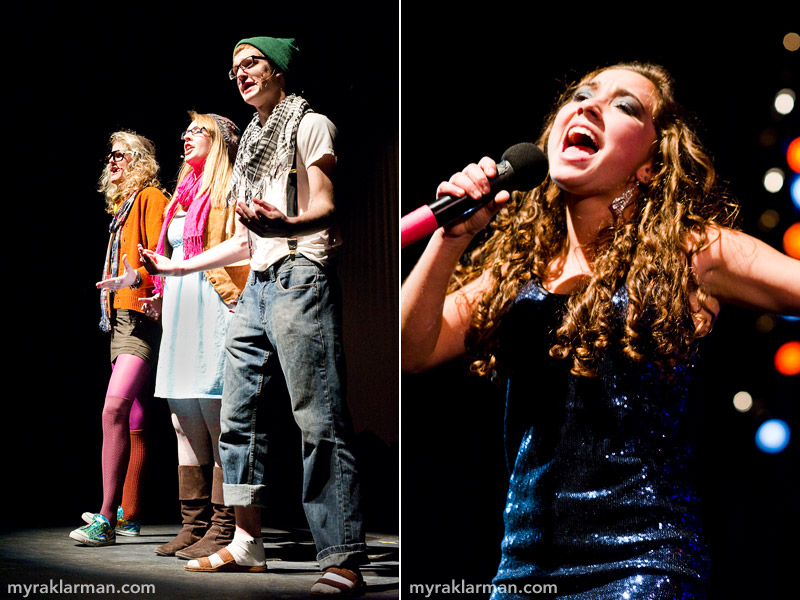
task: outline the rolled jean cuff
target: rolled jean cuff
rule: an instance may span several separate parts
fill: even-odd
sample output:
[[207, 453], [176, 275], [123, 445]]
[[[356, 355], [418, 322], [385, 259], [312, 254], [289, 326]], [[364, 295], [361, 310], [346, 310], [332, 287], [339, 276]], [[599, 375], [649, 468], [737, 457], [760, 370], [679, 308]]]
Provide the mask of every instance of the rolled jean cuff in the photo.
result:
[[321, 571], [332, 567], [349, 567], [367, 564], [369, 561], [367, 551], [366, 543], [356, 543], [334, 546], [327, 548], [318, 553], [317, 558]]
[[266, 486], [262, 485], [234, 484], [223, 483], [223, 489], [224, 501], [226, 506], [250, 506], [267, 507]]

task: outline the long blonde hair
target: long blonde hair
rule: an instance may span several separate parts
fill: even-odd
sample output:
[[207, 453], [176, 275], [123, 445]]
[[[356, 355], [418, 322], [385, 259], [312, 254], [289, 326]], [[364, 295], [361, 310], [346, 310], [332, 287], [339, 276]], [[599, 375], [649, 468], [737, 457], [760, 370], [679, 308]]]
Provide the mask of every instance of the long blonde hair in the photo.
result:
[[106, 212], [113, 214], [121, 201], [125, 199], [131, 193], [147, 187], [161, 188], [161, 184], [158, 178], [160, 168], [156, 158], [154, 144], [147, 138], [132, 131], [123, 130], [112, 133], [110, 137], [110, 148], [118, 142], [124, 145], [126, 149], [132, 156], [126, 170], [126, 175], [122, 182], [118, 185], [110, 181], [110, 164], [107, 160], [98, 183], [98, 191], [104, 195], [106, 203]]
[[[664, 68], [653, 64], [625, 63], [594, 71], [564, 92], [547, 121], [537, 144], [545, 148], [556, 114], [582, 84], [608, 69], [625, 69], [641, 74], [653, 83], [659, 95], [653, 118], [657, 137], [653, 177], [635, 203], [635, 214], [629, 221], [616, 223], [600, 235], [594, 249], [591, 278], [568, 299], [566, 312], [549, 354], [572, 362], [571, 371], [577, 375], [594, 377], [600, 359], [614, 338], [615, 307], [611, 299], [620, 286], [625, 285], [629, 299], [622, 330], [618, 335], [624, 354], [637, 363], [648, 360], [667, 372], [691, 356], [699, 334], [692, 317], [708, 321], [711, 311], [704, 310], [707, 297], [691, 271], [691, 258], [707, 244], [706, 228], [713, 225], [733, 226], [739, 208], [720, 188], [712, 161], [694, 134], [674, 97], [674, 84]], [[517, 193], [491, 224], [490, 237], [460, 264], [451, 283], [450, 292], [490, 270], [490, 288], [476, 306], [467, 339], [467, 349], [475, 358], [471, 370], [486, 376], [496, 369], [494, 334], [504, 312], [521, 288], [535, 277], [544, 282], [550, 267], [566, 250], [567, 234], [564, 194], [549, 177], [539, 188], [523, 193]], [[699, 308], [692, 308], [691, 297], [698, 299]]]
[[[227, 193], [233, 169], [233, 158], [236, 151], [231, 152], [231, 147], [226, 141], [215, 119], [211, 115], [189, 111], [191, 121], [206, 129], [211, 139], [210, 149], [203, 168], [203, 176], [199, 194], [209, 191], [212, 208], [221, 208], [225, 206]], [[178, 173], [177, 181], [178, 185], [193, 171], [193, 167], [184, 161]]]

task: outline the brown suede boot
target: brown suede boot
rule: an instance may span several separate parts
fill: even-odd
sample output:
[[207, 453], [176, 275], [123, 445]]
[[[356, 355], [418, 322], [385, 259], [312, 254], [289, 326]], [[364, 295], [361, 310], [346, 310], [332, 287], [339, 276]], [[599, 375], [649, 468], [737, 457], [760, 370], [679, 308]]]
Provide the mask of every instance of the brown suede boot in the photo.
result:
[[209, 527], [209, 519], [211, 510], [210, 499], [210, 466], [178, 465], [179, 495], [183, 526], [175, 538], [169, 542], [155, 548], [156, 553], [163, 556], [173, 556], [177, 552], [201, 540]]
[[227, 546], [233, 539], [235, 524], [234, 508], [224, 505], [222, 486], [223, 482], [222, 468], [215, 466], [213, 470], [213, 482], [211, 496], [211, 505], [212, 509], [211, 526], [205, 534], [203, 538], [192, 545], [175, 553], [177, 557], [184, 559], [195, 559], [209, 556]]

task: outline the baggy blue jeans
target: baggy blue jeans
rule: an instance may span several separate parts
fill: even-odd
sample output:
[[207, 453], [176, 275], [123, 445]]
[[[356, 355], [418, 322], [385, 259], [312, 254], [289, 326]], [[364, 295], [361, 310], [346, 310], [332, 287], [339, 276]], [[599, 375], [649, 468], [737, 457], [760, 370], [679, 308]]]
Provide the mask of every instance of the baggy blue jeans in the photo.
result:
[[301, 432], [303, 467], [303, 506], [315, 542], [320, 568], [364, 564], [367, 558], [360, 503], [358, 474], [354, 457], [348, 446], [352, 433], [352, 426], [345, 399], [345, 366], [341, 332], [340, 295], [337, 277], [299, 254], [279, 262], [264, 271], [252, 271], [235, 310], [226, 338], [226, 369], [221, 412], [221, 432], [219, 446], [224, 476], [224, 500], [230, 506], [266, 506], [265, 463], [269, 447], [264, 419], [266, 398], [285, 380], [291, 402], [293, 414]]

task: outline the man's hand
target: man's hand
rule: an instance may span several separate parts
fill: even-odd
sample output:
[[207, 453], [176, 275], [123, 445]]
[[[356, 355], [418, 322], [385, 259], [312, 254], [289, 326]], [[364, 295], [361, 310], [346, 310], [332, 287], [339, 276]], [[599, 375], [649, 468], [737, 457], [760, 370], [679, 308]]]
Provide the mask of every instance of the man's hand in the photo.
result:
[[243, 200], [237, 204], [236, 212], [244, 226], [260, 237], [270, 238], [279, 237], [290, 237], [295, 235], [292, 219], [287, 216], [274, 206], [255, 197], [252, 201], [252, 206], [248, 206]]

